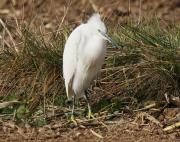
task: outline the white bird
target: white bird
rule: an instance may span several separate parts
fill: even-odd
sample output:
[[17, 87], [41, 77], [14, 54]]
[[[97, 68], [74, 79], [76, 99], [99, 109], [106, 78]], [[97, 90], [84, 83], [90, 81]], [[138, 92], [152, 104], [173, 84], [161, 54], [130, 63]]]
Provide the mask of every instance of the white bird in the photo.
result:
[[112, 43], [112, 40], [106, 34], [107, 30], [105, 25], [101, 19], [99, 14], [95, 13], [90, 18], [87, 22], [87, 23], [79, 25], [79, 26], [74, 29], [68, 38], [65, 45], [63, 56], [63, 75], [65, 82], [66, 91], [67, 95], [69, 101], [73, 99], [73, 104], [72, 111], [71, 120], [74, 121], [74, 111], [75, 99], [77, 99], [84, 96], [87, 101], [88, 105], [88, 116], [89, 118], [93, 116], [91, 112], [91, 108], [89, 102], [89, 98], [87, 95], [86, 91], [90, 85], [93, 80], [96, 76], [101, 68], [104, 61], [105, 56], [106, 52], [106, 40], [107, 40]]

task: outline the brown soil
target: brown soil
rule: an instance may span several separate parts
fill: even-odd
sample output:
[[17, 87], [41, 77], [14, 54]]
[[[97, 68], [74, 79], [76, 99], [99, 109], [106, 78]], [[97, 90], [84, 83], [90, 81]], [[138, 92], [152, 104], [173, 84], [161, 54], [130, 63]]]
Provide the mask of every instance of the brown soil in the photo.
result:
[[[100, 0], [96, 1], [94, 0], [93, 4], [89, 2], [92, 0], [73, 0], [70, 4], [65, 0], [37, 0], [39, 1], [31, 0], [13, 0], [14, 2], [10, 0], [0, 0], [5, 2], [0, 4], [0, 15], [7, 24], [9, 26], [13, 28], [16, 24], [14, 18], [15, 16], [19, 21], [23, 21], [30, 22], [31, 20], [31, 25], [38, 24], [38, 26], [44, 26], [48, 29], [57, 29], [62, 20], [64, 20], [64, 23], [68, 24], [72, 27], [76, 26], [93, 13], [96, 8], [101, 12], [107, 23], [116, 24], [122, 24], [127, 22], [132, 17], [136, 22], [145, 20], [143, 17], [147, 18], [154, 18], [163, 19], [164, 23], [168, 21], [179, 22], [180, 20], [180, 4], [179, 0], [150, 0], [152, 1], [145, 0], [141, 0], [141, 5], [139, 0], [130, 0], [130, 4], [128, 0]], [[67, 15], [63, 18], [63, 17], [64, 15]], [[68, 8], [66, 7], [71, 6]]]
[[[11, 141], [57, 141], [87, 141], [91, 142], [98, 141], [110, 141], [133, 142], [135, 141], [140, 142], [153, 142], [171, 142], [180, 141], [180, 135], [179, 128], [171, 133], [164, 133], [160, 127], [151, 123], [140, 123], [134, 121], [135, 117], [131, 119], [128, 117], [123, 117], [121, 116], [115, 119], [117, 120], [107, 121], [103, 121], [107, 126], [103, 126], [101, 123], [95, 124], [90, 124], [84, 128], [80, 128], [83, 126], [79, 126], [75, 128], [71, 128], [68, 124], [64, 127], [62, 127], [63, 120], [56, 119], [52, 120], [50, 124], [43, 127], [39, 127], [15, 125], [14, 122], [9, 121], [5, 122], [0, 119], [0, 142]], [[116, 24], [121, 23], [119, 24], [126, 23], [130, 17], [134, 18], [137, 22], [139, 17], [143, 20], [143, 16], [151, 15], [151, 17], [157, 16], [157, 17], [166, 21], [180, 22], [180, 0], [142, 0], [141, 7], [141, 11], [140, 8], [139, 0], [131, 0], [130, 9], [129, 6], [128, 0], [101, 0], [95, 1], [93, 6], [88, 1], [82, 0], [73, 0], [66, 16], [64, 23], [68, 23], [72, 28], [81, 22], [85, 18], [86, 20], [86, 15], [90, 15], [93, 11], [93, 7], [100, 9], [106, 20], [108, 22], [116, 21]], [[32, 24], [36, 25], [43, 26], [47, 29], [53, 30], [57, 29], [63, 18], [62, 18], [65, 12], [65, 8], [68, 4], [66, 0], [37, 0], [39, 1], [31, 0], [24, 0], [24, 4], [21, 0], [0, 0], [5, 2], [0, 3], [0, 16], [7, 24], [8, 28], [12, 29], [16, 27], [15, 21], [13, 17], [17, 17], [18, 21], [31, 21], [33, 20]], [[96, 132], [97, 134], [93, 133]], [[0, 29], [1, 32], [1, 26]]]
[[128, 117], [120, 116], [122, 117], [115, 120], [110, 121], [106, 121], [100, 122], [94, 121], [86, 123], [82, 123], [74, 128], [70, 125], [65, 125], [65, 120], [62, 124], [62, 120], [56, 120], [50, 124], [42, 127], [19, 126], [15, 125], [14, 122], [8, 121], [10, 122], [3, 122], [3, 127], [1, 127], [0, 136], [0, 142], [11, 141], [49, 141], [47, 142], [54, 141], [61, 141], [65, 142], [74, 141], [78, 142], [79, 141], [86, 141], [90, 142], [99, 141], [103, 141], [107, 142], [111, 141], [132, 142], [136, 141], [145, 142], [143, 141], [152, 142], [152, 141], [159, 142], [178, 142], [180, 139], [180, 132], [177, 130], [172, 133], [167, 133], [163, 132], [161, 128], [151, 122], [146, 124], [140, 123]]
[[[93, 120], [88, 120], [83, 118], [75, 117], [78, 124], [76, 127], [73, 123], [68, 123], [66, 117], [62, 116], [49, 118], [47, 124], [43, 126], [39, 126], [36, 124], [30, 124], [32, 125], [22, 123], [18, 123], [11, 120], [0, 119], [0, 142], [11, 141], [50, 141], [61, 141], [65, 142], [76, 141], [82, 141], [82, 142], [86, 141], [90, 142], [99, 141], [103, 141], [107, 142], [112, 141], [131, 142], [138, 141], [143, 142], [145, 141], [150, 142], [154, 141], [159, 142], [176, 142], [180, 141], [180, 129], [176, 128], [166, 132], [162, 128], [175, 123], [174, 118], [179, 118], [180, 113], [178, 108], [174, 109], [167, 108], [163, 112], [157, 119], [152, 115], [150, 115], [150, 111], [145, 112], [129, 113], [120, 113], [116, 115], [112, 118], [108, 118], [104, 115], [96, 114], [97, 119]], [[164, 117], [164, 119], [161, 118]]]

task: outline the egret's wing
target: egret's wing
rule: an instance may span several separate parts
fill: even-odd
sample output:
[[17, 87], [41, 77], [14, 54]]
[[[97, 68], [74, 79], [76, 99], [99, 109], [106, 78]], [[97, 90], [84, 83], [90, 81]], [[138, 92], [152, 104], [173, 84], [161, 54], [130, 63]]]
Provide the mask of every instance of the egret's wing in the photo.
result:
[[70, 97], [74, 94], [71, 93], [73, 93], [72, 88], [73, 79], [75, 74], [78, 58], [77, 52], [78, 54], [78, 48], [80, 44], [81, 40], [81, 25], [75, 29], [70, 35], [65, 45], [65, 47], [63, 55], [63, 76], [65, 80], [65, 84], [66, 88], [67, 96]]

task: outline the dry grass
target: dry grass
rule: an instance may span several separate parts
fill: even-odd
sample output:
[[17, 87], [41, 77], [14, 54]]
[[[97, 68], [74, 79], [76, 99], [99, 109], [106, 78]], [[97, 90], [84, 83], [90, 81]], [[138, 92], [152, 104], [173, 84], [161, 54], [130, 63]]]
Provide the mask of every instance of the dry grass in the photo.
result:
[[9, 48], [3, 51], [0, 55], [0, 64], [1, 68], [0, 71], [1, 75], [0, 82], [0, 92], [2, 101], [14, 99], [22, 101], [25, 109], [26, 107], [26, 112], [34, 112], [39, 105], [53, 104], [54, 102], [55, 96], [62, 95], [64, 92], [64, 88], [62, 76], [62, 67], [61, 69], [62, 61], [62, 56], [63, 46], [65, 38], [63, 34], [58, 34], [57, 37], [52, 34], [52, 36], [47, 42], [42, 35], [37, 34], [30, 32], [28, 28], [24, 28], [21, 32], [22, 32], [19, 38], [23, 44], [21, 44], [19, 53], [15, 52], [13, 48]]
[[[154, 101], [161, 102], [166, 101], [165, 94], [169, 96], [179, 96], [180, 86], [180, 34], [179, 25], [171, 25], [165, 29], [158, 26], [158, 21], [153, 21], [136, 25], [132, 23], [125, 27], [119, 26], [114, 29], [112, 27], [110, 31], [113, 38], [119, 44], [119, 48], [115, 50], [109, 47], [105, 64], [101, 72], [101, 77], [91, 90], [94, 104], [94, 112], [108, 111], [111, 112], [120, 111], [128, 106], [130, 109], [137, 109], [145, 106], [147, 102]], [[65, 105], [65, 101], [66, 97], [64, 88], [64, 84], [62, 76], [62, 56], [63, 48], [68, 32], [67, 28], [64, 27], [64, 31], [59, 31], [58, 36], [52, 33], [50, 38], [45, 38], [45, 36], [40, 33], [35, 33], [27, 27], [23, 27], [20, 34], [16, 35], [21, 44], [19, 46], [20, 52], [18, 53], [12, 48], [6, 48], [0, 55], [0, 94], [1, 102], [5, 101], [14, 100], [21, 101], [22, 105], [16, 105], [12, 108], [7, 108], [0, 110], [2, 114], [13, 114], [15, 111], [15, 117], [21, 119], [30, 115], [31, 114], [35, 116], [44, 114], [43, 116], [47, 115], [47, 110], [51, 110], [54, 112], [55, 107], [61, 107], [61, 109], [68, 110]]]

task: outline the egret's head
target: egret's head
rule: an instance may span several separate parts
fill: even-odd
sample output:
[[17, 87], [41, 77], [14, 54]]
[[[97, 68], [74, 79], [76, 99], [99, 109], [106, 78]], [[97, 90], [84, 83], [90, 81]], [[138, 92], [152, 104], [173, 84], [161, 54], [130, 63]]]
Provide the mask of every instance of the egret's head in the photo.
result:
[[105, 34], [107, 31], [106, 27], [104, 23], [101, 19], [101, 17], [99, 13], [94, 13], [89, 19], [87, 22], [87, 23], [89, 26], [91, 31], [98, 34], [99, 29], [100, 30], [104, 32]]
[[117, 46], [116, 42], [113, 41], [112, 38], [111, 38], [108, 36], [106, 27], [104, 23], [101, 19], [101, 17], [99, 13], [94, 13], [96, 14], [93, 14], [90, 18], [87, 23], [89, 27], [89, 30], [94, 34], [96, 34], [103, 38], [105, 40], [112, 44], [113, 47], [118, 47], [118, 44]]

